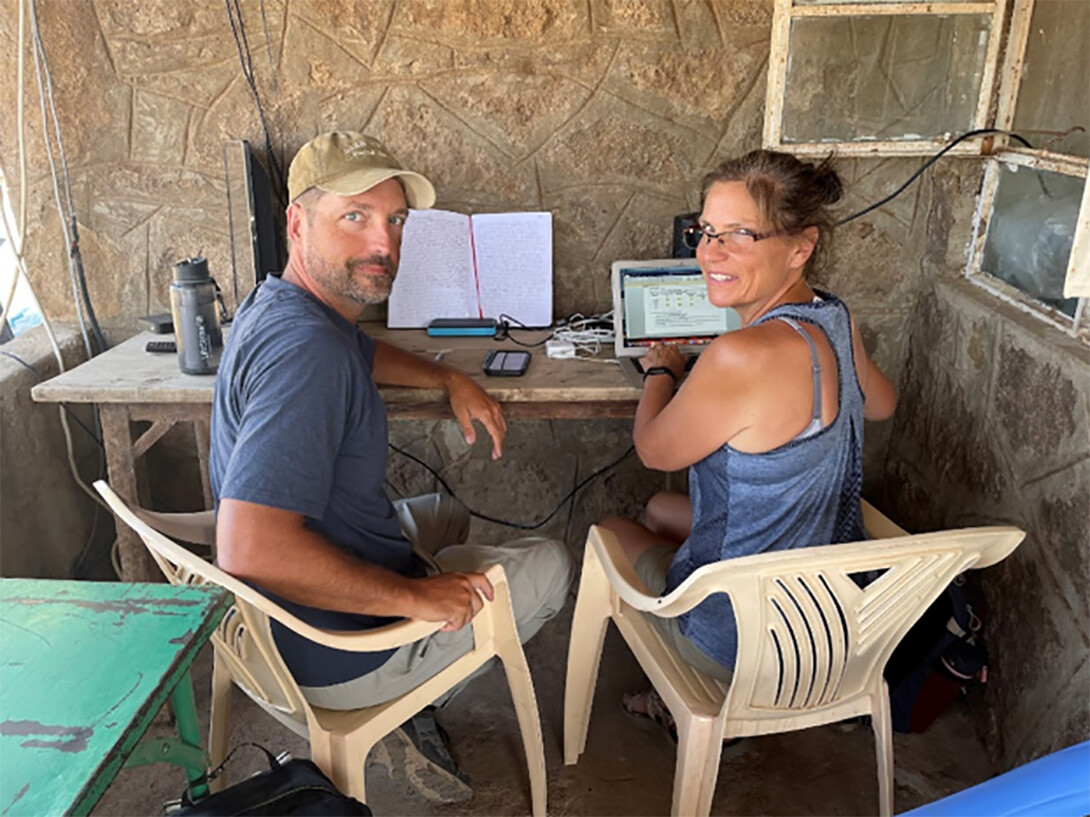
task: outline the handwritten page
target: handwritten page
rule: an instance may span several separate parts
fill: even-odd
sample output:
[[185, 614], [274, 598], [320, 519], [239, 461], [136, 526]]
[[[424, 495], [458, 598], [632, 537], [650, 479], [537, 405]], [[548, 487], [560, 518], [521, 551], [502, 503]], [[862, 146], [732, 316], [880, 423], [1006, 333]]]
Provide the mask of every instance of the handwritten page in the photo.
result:
[[548, 212], [525, 212], [521, 213], [479, 214], [471, 217], [480, 289], [480, 307], [484, 317], [498, 319], [502, 313], [528, 326], [545, 327], [552, 325], [553, 309], [552, 213]]
[[435, 317], [479, 317], [470, 246], [469, 217], [455, 212], [431, 209], [411, 211], [402, 235], [401, 257], [398, 272], [389, 298], [387, 324], [388, 328], [423, 328]]

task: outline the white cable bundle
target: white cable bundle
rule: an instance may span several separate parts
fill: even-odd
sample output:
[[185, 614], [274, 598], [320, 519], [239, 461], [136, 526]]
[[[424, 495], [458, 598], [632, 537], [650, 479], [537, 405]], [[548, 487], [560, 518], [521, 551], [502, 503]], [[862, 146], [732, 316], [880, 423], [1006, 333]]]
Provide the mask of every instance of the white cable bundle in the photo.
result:
[[[592, 359], [599, 354], [603, 346], [612, 344], [614, 340], [613, 310], [598, 315], [588, 316], [576, 313], [554, 329], [552, 341], [562, 344], [571, 344], [574, 350], [574, 357], [582, 359]], [[602, 362], [614, 362], [611, 358]]]

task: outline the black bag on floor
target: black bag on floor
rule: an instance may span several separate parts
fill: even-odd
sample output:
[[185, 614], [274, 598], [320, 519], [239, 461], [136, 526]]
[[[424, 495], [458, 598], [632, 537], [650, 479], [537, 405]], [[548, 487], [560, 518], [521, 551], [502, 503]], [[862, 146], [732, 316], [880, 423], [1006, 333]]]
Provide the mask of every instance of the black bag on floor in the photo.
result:
[[[236, 815], [309, 815], [313, 817], [348, 815], [372, 815], [372, 811], [364, 804], [341, 793], [312, 761], [292, 758], [282, 762], [258, 744], [243, 744], [257, 747], [267, 756], [270, 768], [215, 794], [210, 795], [194, 803], [190, 800], [188, 788], [183, 798], [182, 807], [170, 814], [188, 817], [232, 817]], [[218, 775], [230, 758], [230, 754], [219, 767], [208, 775], [209, 781]]]
[[964, 577], [959, 576], [932, 604], [906, 635], [891, 655], [883, 674], [890, 689], [892, 727], [897, 732], [923, 732], [954, 699], [963, 694], [973, 680], [986, 681], [988, 654], [982, 639], [982, 615], [980, 603], [965, 584]]

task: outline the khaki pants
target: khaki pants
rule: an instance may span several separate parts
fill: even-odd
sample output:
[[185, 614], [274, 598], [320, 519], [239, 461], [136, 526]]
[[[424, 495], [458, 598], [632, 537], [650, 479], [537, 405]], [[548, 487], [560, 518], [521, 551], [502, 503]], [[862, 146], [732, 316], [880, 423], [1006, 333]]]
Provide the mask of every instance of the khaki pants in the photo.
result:
[[[641, 613], [651, 626], [668, 645], [674, 648], [682, 659], [702, 673], [728, 684], [732, 681], [733, 672], [709, 656], [681, 632], [677, 618], [668, 618], [648, 613]], [[650, 548], [642, 553], [634, 566], [635, 571], [654, 594], [661, 595], [665, 588], [668, 570], [679, 547], [672, 545], [665, 545]]]
[[[464, 545], [469, 529], [469, 515], [464, 505], [445, 495], [431, 494], [394, 502], [403, 532], [434, 573], [446, 571], [479, 572], [492, 564], [502, 564], [508, 580], [514, 614], [521, 642], [526, 643], [565, 603], [575, 570], [572, 554], [564, 543], [539, 537], [524, 537], [499, 546]], [[300, 687], [305, 698], [313, 705], [330, 709], [355, 709], [379, 704], [412, 690], [470, 650], [474, 644], [471, 624], [456, 631], [435, 633], [426, 638], [399, 648], [381, 667], [361, 677], [325, 687]], [[473, 677], [486, 671], [490, 662], [434, 703], [442, 706]]]

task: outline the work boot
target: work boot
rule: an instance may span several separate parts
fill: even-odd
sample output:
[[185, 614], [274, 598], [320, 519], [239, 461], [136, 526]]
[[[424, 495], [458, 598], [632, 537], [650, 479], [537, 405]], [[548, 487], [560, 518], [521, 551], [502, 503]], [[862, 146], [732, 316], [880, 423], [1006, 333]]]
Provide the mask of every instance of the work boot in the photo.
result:
[[446, 735], [435, 719], [432, 710], [428, 707], [388, 735], [375, 746], [368, 764], [369, 771], [388, 777], [395, 787], [408, 795], [417, 794], [434, 803], [459, 803], [470, 799], [473, 793], [470, 778], [453, 760], [446, 745]]

